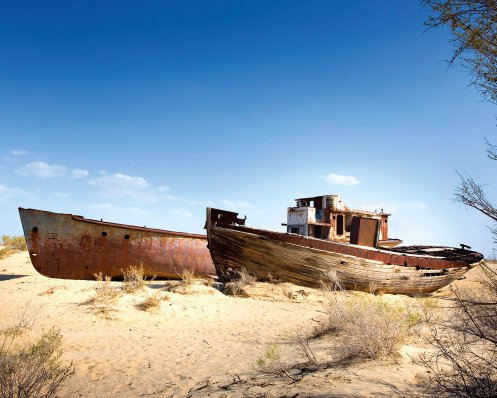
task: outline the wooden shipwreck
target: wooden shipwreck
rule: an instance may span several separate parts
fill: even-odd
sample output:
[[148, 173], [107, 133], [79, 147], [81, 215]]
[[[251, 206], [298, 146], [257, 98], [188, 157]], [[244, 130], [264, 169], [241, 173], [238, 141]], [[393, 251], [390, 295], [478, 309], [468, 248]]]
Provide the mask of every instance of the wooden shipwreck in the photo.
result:
[[417, 246], [390, 248], [377, 248], [379, 219], [352, 217], [350, 239], [352, 243], [337, 242], [289, 233], [283, 233], [247, 227], [244, 219], [238, 218], [238, 213], [208, 208], [206, 223], [207, 234], [210, 252], [219, 278], [223, 281], [229, 281], [237, 278], [240, 270], [245, 269], [260, 280], [278, 279], [305, 286], [316, 287], [328, 271], [335, 270], [342, 287], [348, 289], [368, 291], [372, 289], [385, 293], [395, 293], [413, 295], [433, 292], [448, 284], [461, 276], [472, 267], [481, 263], [484, 255], [468, 250], [463, 245], [460, 249], [445, 247]]
[[191, 270], [197, 275], [215, 275], [216, 272], [208, 250], [206, 236], [200, 235], [134, 226], [87, 219], [81, 216], [30, 209], [19, 208], [19, 211], [31, 261], [36, 270], [46, 277], [70, 279], [95, 279], [94, 274], [101, 272], [105, 275], [113, 277], [122, 277], [122, 271], [131, 265], [138, 266], [143, 265], [145, 277], [178, 278], [185, 269]]
[[369, 211], [352, 209], [345, 205], [340, 195], [330, 194], [332, 195], [326, 195], [294, 199], [296, 200], [296, 206], [288, 208], [287, 215], [287, 223], [281, 225], [288, 227], [286, 228], [288, 233], [341, 242], [349, 242], [352, 234], [354, 237], [353, 225], [352, 220], [357, 217], [378, 220], [378, 240], [377, 245], [381, 247], [393, 247], [402, 243], [402, 240], [389, 238], [388, 233], [388, 219], [391, 214], [384, 212], [383, 210], [371, 212]]

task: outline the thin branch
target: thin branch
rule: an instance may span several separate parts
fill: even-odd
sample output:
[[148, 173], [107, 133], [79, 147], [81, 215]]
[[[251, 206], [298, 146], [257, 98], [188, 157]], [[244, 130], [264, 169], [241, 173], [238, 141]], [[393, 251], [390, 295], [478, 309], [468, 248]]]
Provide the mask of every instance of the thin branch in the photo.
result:
[[487, 154], [488, 158], [492, 159], [497, 161], [497, 145], [492, 145], [485, 137], [485, 141], [487, 146]]
[[487, 198], [483, 189], [483, 186], [477, 183], [470, 177], [465, 178], [461, 173], [457, 172], [461, 180], [460, 184], [456, 189], [454, 194], [455, 200], [465, 205], [473, 208], [479, 211], [495, 221], [497, 221], [497, 210]]

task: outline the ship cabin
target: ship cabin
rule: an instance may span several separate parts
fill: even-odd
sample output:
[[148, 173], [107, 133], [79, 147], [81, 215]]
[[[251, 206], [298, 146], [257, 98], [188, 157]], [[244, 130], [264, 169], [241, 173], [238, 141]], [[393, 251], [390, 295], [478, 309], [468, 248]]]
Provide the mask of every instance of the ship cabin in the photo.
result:
[[380, 241], [388, 241], [388, 217], [392, 214], [384, 213], [382, 208], [379, 212], [374, 212], [351, 209], [344, 204], [340, 195], [328, 195], [295, 199], [297, 206], [288, 208], [286, 225], [288, 233], [296, 234], [334, 241], [364, 244], [358, 241], [356, 230], [368, 228], [367, 223], [374, 229], [373, 234], [374, 241], [366, 245], [371, 246], [375, 246]]

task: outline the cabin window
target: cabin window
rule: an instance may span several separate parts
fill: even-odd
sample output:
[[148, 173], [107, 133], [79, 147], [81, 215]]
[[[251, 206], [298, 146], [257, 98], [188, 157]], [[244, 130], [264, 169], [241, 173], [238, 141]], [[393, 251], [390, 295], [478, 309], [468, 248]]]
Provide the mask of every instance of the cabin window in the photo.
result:
[[291, 233], [294, 234], [299, 234], [299, 232], [300, 232], [298, 227], [292, 227], [291, 229]]
[[344, 231], [344, 216], [342, 215], [337, 215], [336, 224], [336, 231], [337, 235], [343, 235]]

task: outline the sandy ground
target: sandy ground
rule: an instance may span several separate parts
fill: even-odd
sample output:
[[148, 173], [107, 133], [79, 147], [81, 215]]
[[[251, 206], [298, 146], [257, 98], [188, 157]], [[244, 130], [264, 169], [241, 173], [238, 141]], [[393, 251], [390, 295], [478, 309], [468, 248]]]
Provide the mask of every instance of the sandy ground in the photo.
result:
[[[283, 343], [289, 332], [318, 322], [323, 316], [323, 297], [320, 292], [288, 284], [273, 285], [258, 283], [247, 298], [226, 296], [212, 287], [198, 285], [176, 293], [167, 290], [172, 284], [166, 281], [153, 281], [143, 292], [124, 294], [117, 300], [108, 320], [102, 313], [95, 313], [87, 302], [95, 293], [96, 282], [51, 279], [38, 274], [32, 266], [25, 251], [0, 260], [0, 329], [14, 324], [20, 311], [28, 305], [40, 309], [33, 331], [35, 335], [56, 325], [63, 336], [63, 359], [66, 363], [73, 362], [76, 372], [60, 392], [60, 396], [70, 394], [77, 397], [171, 397], [175, 396], [262, 397], [298, 396], [329, 397], [413, 396], [422, 393], [427, 377], [424, 369], [412, 363], [411, 357], [426, 348], [426, 343], [420, 338], [414, 339], [402, 348], [399, 357], [382, 361], [368, 361], [332, 367], [300, 376], [294, 381], [287, 377], [276, 378], [263, 376], [253, 366], [271, 343]], [[159, 308], [149, 311], [140, 310], [138, 305], [155, 292], [163, 298]], [[460, 285], [475, 283], [478, 270], [469, 271], [466, 279], [454, 283]], [[326, 355], [326, 338], [314, 349], [322, 355]], [[450, 292], [446, 288], [434, 296], [443, 298], [450, 296]], [[391, 300], [416, 300], [400, 296], [390, 296]], [[112, 287], [120, 288], [121, 282], [112, 282]]]

